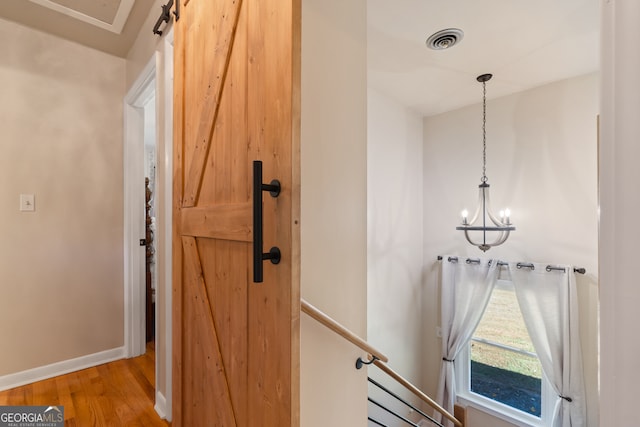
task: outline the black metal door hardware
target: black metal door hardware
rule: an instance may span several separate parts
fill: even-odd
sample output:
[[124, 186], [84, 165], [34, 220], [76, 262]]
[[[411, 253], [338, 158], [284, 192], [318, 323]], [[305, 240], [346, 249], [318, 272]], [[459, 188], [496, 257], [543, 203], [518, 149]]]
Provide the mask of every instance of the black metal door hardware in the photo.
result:
[[[162, 13], [156, 22], [153, 28], [153, 33], [159, 36], [163, 36], [163, 30], [159, 29], [163, 22], [169, 24], [171, 17], [171, 9], [174, 3], [174, 0], [169, 0], [167, 4], [161, 5]], [[179, 9], [180, 1], [177, 1], [176, 4], [175, 9], [173, 12], [176, 21], [179, 20]]]
[[253, 282], [258, 283], [263, 283], [263, 260], [270, 260], [272, 264], [278, 264], [281, 259], [281, 253], [278, 247], [272, 247], [267, 253], [263, 253], [263, 215], [262, 192], [268, 191], [271, 196], [275, 198], [280, 194], [281, 187], [280, 182], [276, 179], [272, 180], [269, 184], [262, 183], [262, 161], [254, 161], [253, 164], [253, 267], [254, 275]]

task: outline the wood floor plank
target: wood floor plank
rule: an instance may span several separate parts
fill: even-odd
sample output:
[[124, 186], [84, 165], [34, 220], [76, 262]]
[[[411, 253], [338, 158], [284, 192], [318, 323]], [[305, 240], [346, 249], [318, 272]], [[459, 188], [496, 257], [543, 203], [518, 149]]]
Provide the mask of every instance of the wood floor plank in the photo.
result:
[[163, 427], [171, 425], [160, 418], [154, 409], [155, 383], [155, 350], [152, 343], [148, 343], [146, 354], [136, 358], [121, 360], [12, 389], [0, 392], [0, 405], [64, 405], [65, 427], [105, 426], [114, 427], [126, 426]]
[[[56, 377], [54, 380], [56, 384], [57, 393], [59, 398], [59, 402], [70, 401], [71, 399], [71, 389], [68, 382], [60, 379], [60, 377]], [[65, 408], [65, 418], [69, 419], [73, 419], [75, 416], [75, 408], [71, 406]]]

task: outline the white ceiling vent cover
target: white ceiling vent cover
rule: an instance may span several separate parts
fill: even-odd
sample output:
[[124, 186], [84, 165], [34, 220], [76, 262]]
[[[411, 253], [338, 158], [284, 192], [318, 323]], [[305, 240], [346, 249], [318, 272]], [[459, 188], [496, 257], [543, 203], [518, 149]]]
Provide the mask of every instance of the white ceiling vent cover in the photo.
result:
[[427, 39], [426, 44], [430, 49], [437, 50], [442, 50], [447, 49], [452, 47], [463, 39], [464, 34], [462, 30], [454, 28], [450, 28], [439, 31], [433, 34]]

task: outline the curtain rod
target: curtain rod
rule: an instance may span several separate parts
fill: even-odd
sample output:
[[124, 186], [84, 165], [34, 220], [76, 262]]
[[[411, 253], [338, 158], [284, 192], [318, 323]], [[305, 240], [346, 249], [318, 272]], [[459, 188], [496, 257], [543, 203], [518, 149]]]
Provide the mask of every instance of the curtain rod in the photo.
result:
[[[516, 265], [518, 269], [527, 268], [534, 269], [534, 264], [530, 263], [518, 262]], [[555, 266], [551, 265], [546, 265], [546, 271], [565, 271], [564, 267]], [[465, 262], [469, 264], [476, 263], [480, 263], [480, 259], [475, 258], [467, 258]], [[574, 268], [573, 271], [576, 273], [583, 274], [587, 273], [585, 268]], [[448, 262], [458, 262], [458, 257], [448, 257]], [[497, 266], [507, 266], [509, 263], [502, 261], [497, 261]], [[439, 255], [437, 258], [439, 261], [443, 260], [443, 257]]]

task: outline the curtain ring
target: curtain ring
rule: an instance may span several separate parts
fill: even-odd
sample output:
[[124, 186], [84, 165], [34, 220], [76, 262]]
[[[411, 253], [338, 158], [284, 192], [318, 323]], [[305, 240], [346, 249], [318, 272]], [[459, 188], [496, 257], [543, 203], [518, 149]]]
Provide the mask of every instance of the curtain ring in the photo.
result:
[[531, 270], [535, 270], [535, 268], [534, 264], [530, 263], [526, 263], [518, 262], [516, 266], [517, 266], [518, 269], [526, 268], [530, 268]]

